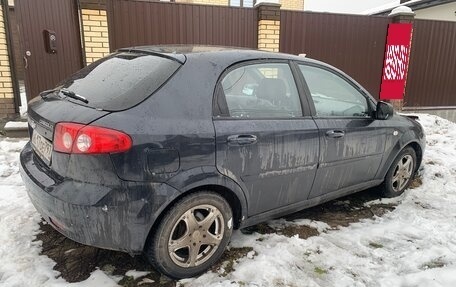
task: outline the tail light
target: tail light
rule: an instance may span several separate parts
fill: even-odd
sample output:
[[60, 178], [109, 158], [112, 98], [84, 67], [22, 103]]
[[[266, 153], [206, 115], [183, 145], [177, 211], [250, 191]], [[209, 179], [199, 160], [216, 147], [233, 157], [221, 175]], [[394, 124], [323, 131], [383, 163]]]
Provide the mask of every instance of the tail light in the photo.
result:
[[64, 153], [85, 154], [94, 154], [115, 153], [124, 152], [130, 149], [132, 145], [131, 136], [119, 131], [101, 127], [71, 123], [62, 122], [57, 124], [55, 130], [53, 143], [55, 152], [56, 151]]

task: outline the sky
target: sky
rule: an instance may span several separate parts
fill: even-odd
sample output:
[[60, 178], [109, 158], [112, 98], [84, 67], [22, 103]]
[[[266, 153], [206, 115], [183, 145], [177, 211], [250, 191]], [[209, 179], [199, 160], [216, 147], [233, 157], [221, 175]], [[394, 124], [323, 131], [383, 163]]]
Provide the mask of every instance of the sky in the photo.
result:
[[[345, 13], [352, 14], [362, 14], [363, 11], [385, 4], [390, 3], [396, 1], [394, 0], [304, 0], [304, 4], [305, 10], [323, 12]], [[397, 1], [399, 4], [399, 0], [396, 0]]]

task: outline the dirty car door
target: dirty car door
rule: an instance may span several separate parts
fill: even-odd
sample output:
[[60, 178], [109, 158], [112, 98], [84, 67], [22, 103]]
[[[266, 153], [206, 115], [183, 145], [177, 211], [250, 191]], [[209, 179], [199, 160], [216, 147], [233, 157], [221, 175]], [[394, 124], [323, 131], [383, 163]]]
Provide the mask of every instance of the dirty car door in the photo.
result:
[[248, 199], [248, 210], [250, 216], [307, 199], [315, 176], [318, 161], [319, 143], [317, 127], [311, 117], [303, 117], [302, 107], [295, 82], [289, 65], [285, 62], [274, 63], [256, 62], [232, 68], [222, 77], [217, 89], [214, 123], [216, 132], [216, 147], [217, 151], [216, 160], [218, 170], [225, 175], [232, 178], [241, 185]]
[[310, 94], [310, 99], [315, 109], [315, 121], [320, 131], [320, 152], [319, 167], [313, 188], [309, 198], [317, 197], [332, 192], [362, 184], [374, 179], [381, 162], [385, 147], [386, 133], [371, 116], [372, 105], [369, 103], [370, 99], [356, 84], [343, 75], [326, 67], [321, 67], [317, 65], [304, 65], [298, 65], [307, 83]]

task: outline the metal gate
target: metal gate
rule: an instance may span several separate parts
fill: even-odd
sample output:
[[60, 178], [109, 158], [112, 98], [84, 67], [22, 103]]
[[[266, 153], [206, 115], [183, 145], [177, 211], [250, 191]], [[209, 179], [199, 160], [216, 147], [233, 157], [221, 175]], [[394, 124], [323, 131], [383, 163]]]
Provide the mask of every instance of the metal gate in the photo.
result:
[[456, 22], [427, 20], [415, 19], [414, 24], [413, 36], [404, 103], [408, 107], [435, 107], [446, 108], [456, 106]]
[[65, 78], [82, 68], [83, 67], [81, 41], [79, 28], [78, 11], [76, 1], [72, 0], [15, 0], [15, 7], [17, 14], [18, 25], [21, 50], [25, 72], [25, 83], [28, 101], [38, 95], [40, 91], [52, 88]]
[[149, 2], [138, 0], [108, 0], [107, 2], [110, 49], [114, 50], [124, 47], [143, 45], [172, 44], [200, 44], [219, 45], [257, 48], [257, 10], [252, 8], [243, 8], [201, 5], [195, 5], [171, 3]]
[[336, 14], [292, 11], [281, 10], [280, 51], [294, 54], [305, 53], [308, 57], [320, 60], [336, 66], [348, 74], [361, 84], [375, 97], [379, 97], [387, 29], [389, 21], [387, 17]]

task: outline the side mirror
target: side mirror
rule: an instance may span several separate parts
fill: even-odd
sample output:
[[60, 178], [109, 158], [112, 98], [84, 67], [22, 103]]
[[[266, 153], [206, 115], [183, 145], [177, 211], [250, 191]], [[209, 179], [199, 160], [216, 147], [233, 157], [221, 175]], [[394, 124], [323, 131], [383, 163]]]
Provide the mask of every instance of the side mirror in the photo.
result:
[[381, 120], [385, 120], [391, 117], [393, 117], [392, 116], [394, 112], [393, 106], [391, 104], [381, 101], [380, 100], [377, 104], [375, 116], [375, 118]]

